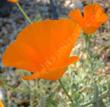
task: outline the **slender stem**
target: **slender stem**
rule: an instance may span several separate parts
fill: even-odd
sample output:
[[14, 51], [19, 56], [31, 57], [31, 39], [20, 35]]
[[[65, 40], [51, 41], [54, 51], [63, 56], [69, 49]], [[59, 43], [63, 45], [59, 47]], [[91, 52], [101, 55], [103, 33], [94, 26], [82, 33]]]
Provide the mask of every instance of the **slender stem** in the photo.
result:
[[19, 3], [18, 1], [16, 4], [19, 9], [25, 18], [29, 23], [33, 23], [32, 22], [23, 9]]
[[61, 80], [58, 80], [61, 86], [68, 98], [71, 102], [73, 104], [74, 104], [73, 101], [71, 97], [68, 93]]

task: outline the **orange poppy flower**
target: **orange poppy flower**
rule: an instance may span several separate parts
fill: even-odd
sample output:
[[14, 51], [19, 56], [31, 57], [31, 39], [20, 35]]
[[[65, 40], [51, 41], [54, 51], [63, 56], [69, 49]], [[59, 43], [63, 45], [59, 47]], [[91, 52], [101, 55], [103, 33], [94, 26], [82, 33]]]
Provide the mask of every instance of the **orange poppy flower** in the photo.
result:
[[33, 74], [29, 76], [23, 77], [23, 79], [28, 80], [39, 78], [41, 78], [51, 80], [56, 80], [60, 78], [64, 73], [66, 67], [70, 64], [78, 60], [78, 58], [77, 56], [69, 57], [71, 50], [76, 42], [80, 34], [80, 29], [79, 25], [68, 19], [60, 19], [58, 20], [47, 20], [39, 22], [34, 22], [25, 28], [18, 34], [17, 39], [8, 46], [3, 56], [3, 58], [2, 63], [6, 66], [14, 66], [14, 67], [27, 70], [33, 73]]
[[71, 11], [70, 10], [69, 17], [78, 23], [79, 23], [79, 24], [82, 28], [85, 33], [88, 34], [94, 33], [101, 25], [102, 24], [106, 22], [108, 18], [106, 14], [105, 14], [103, 9], [100, 5], [96, 3], [97, 4], [91, 4], [84, 7], [84, 13], [83, 11], [84, 15], [82, 15], [80, 9], [76, 9]]
[[19, 2], [17, 1], [19, 0], [8, 0], [8, 2], [15, 3]]
[[4, 107], [4, 105], [2, 101], [0, 99], [0, 107]]

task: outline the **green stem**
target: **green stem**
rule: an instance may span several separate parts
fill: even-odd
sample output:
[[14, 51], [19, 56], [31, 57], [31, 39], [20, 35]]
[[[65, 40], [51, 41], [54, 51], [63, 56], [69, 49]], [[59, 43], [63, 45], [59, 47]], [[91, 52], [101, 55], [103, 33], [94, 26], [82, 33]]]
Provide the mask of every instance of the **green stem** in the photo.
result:
[[23, 9], [19, 3], [18, 1], [16, 4], [19, 9], [25, 18], [29, 23], [33, 23], [32, 22]]
[[72, 104], [74, 104], [72, 99], [70, 95], [68, 93], [61, 80], [58, 80], [60, 84], [60, 85], [64, 91], [68, 98], [70, 100]]

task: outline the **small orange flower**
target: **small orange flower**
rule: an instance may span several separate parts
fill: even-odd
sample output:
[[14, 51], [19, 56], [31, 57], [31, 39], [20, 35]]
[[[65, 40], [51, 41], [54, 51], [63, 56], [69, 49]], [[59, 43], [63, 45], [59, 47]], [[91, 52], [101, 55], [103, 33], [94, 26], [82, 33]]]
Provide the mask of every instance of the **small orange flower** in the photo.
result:
[[56, 80], [60, 78], [64, 73], [65, 70], [68, 65], [78, 60], [78, 58], [77, 56], [69, 57], [70, 53], [78, 38], [80, 34], [80, 29], [79, 25], [68, 19], [61, 19], [57, 20], [47, 20], [39, 22], [34, 22], [22, 30], [18, 35], [17, 39], [12, 43], [8, 46], [3, 56], [3, 58], [2, 63], [6, 66], [12, 66], [18, 68], [27, 70], [33, 73], [33, 74], [29, 76], [23, 77], [23, 79], [28, 80], [30, 80], [40, 78], [51, 80]]
[[4, 107], [4, 105], [2, 101], [0, 99], [0, 107]]
[[17, 1], [19, 0], [8, 0], [8, 2], [15, 3], [19, 2]]
[[96, 3], [97, 4], [91, 4], [84, 7], [84, 13], [83, 11], [84, 15], [82, 15], [80, 9], [77, 9], [70, 11], [69, 15], [71, 19], [72, 19], [78, 23], [79, 23], [79, 24], [82, 28], [85, 33], [88, 34], [94, 33], [101, 25], [102, 24], [106, 22], [108, 18], [106, 14], [105, 14], [103, 9], [100, 5]]

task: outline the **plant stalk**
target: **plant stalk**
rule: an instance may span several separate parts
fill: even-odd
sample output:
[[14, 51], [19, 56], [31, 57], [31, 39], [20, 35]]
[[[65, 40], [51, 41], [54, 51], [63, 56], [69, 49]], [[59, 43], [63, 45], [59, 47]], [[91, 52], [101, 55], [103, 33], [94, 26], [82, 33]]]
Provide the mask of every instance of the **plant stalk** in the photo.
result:
[[18, 1], [16, 4], [19, 9], [25, 18], [29, 23], [32, 23], [31, 19], [30, 19], [23, 9], [19, 3]]
[[60, 85], [65, 93], [69, 100], [71, 101], [72, 105], [74, 104], [72, 99], [70, 95], [68, 93], [61, 80], [59, 78], [58, 82], [59, 80]]

